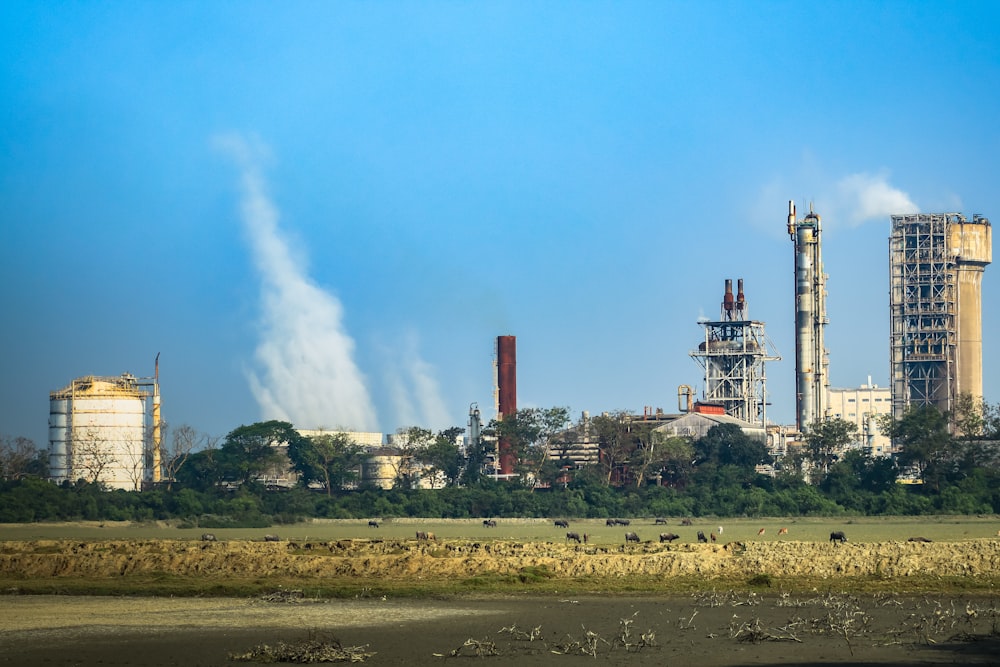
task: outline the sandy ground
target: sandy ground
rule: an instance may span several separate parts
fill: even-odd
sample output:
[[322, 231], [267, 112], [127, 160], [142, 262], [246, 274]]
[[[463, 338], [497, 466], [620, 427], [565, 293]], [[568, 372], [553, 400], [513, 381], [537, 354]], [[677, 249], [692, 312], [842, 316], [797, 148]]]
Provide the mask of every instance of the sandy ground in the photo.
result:
[[[793, 597], [709, 593], [683, 597], [587, 597], [576, 599], [516, 598], [415, 601], [380, 600], [273, 602], [231, 599], [93, 598], [52, 596], [0, 597], [0, 665], [147, 665], [151, 667], [249, 664], [230, 659], [263, 644], [337, 639], [344, 646], [367, 646], [369, 665], [509, 664], [514, 665], [596, 664], [609, 665], [799, 665], [832, 664], [870, 665], [995, 664], [1000, 646], [995, 630], [1000, 614], [996, 599], [897, 598], [885, 595]], [[592, 640], [596, 657], [585, 652]], [[478, 651], [496, 654], [478, 657]]]
[[464, 578], [490, 573], [500, 575], [517, 573], [526, 568], [543, 568], [555, 577], [692, 576], [703, 578], [746, 578], [758, 575], [827, 578], [860, 577], [897, 578], [931, 574], [944, 577], [992, 578], [1000, 575], [1000, 539], [980, 539], [957, 542], [895, 542], [831, 544], [812, 542], [732, 542], [724, 544], [670, 544], [649, 542], [633, 545], [581, 545], [541, 542], [374, 540], [344, 540], [317, 543], [229, 541], [155, 540], [72, 541], [64, 540], [7, 541], [0, 543], [0, 572], [22, 577], [127, 577], [133, 575], [164, 573], [196, 577], [221, 576], [257, 577], [270, 576], [331, 578], [336, 577], [405, 579]]

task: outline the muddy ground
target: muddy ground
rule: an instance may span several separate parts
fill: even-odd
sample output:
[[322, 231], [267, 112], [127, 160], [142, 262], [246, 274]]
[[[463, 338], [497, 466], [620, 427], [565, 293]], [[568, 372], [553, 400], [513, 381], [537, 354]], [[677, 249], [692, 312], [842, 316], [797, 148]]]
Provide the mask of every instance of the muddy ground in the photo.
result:
[[[947, 543], [894, 542], [840, 545], [804, 542], [605, 546], [485, 541], [348, 540], [316, 543], [166, 540], [73, 541], [68, 539], [0, 542], [0, 570], [8, 595], [0, 596], [0, 665], [242, 665], [233, 657], [285, 643], [292, 648], [356, 648], [370, 665], [500, 664], [523, 665], [588, 664], [643, 665], [996, 664], [1000, 649], [1000, 597], [988, 585], [1000, 578], [1000, 541], [986, 539]], [[290, 590], [254, 598], [192, 598], [19, 596], [17, 582], [89, 580], [125, 582], [170, 574], [201, 582], [240, 579], [407, 581], [450, 581], [492, 574], [497, 576], [544, 570], [553, 581], [571, 583], [582, 577], [607, 581], [611, 592], [630, 577], [692, 577], [704, 582], [704, 590], [694, 594], [600, 595], [518, 594], [411, 600], [365, 593], [351, 600], [316, 600]], [[765, 575], [783, 581], [804, 576], [823, 583], [811, 592], [782, 593], [780, 585], [757, 593], [727, 589], [725, 583]], [[906, 597], [886, 592], [912, 578], [948, 577], [950, 592]], [[865, 578], [883, 581], [882, 593], [850, 593]], [[956, 596], [955, 582], [966, 581], [977, 594]]]
[[233, 660], [266, 644], [273, 647], [283, 642], [298, 648], [312, 640], [367, 654], [364, 664], [375, 665], [624, 665], [796, 665], [841, 664], [866, 665], [995, 664], [1000, 645], [996, 635], [997, 599], [827, 595], [782, 597], [712, 593], [669, 597], [506, 598], [420, 601], [368, 600], [338, 601], [276, 601], [221, 599], [105, 598], [46, 596], [0, 597], [0, 665], [195, 666], [257, 664]]

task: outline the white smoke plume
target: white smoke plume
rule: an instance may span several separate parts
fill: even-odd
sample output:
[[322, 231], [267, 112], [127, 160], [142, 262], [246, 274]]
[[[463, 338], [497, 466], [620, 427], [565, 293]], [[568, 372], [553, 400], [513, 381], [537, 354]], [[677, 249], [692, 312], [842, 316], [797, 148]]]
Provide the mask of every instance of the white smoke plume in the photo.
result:
[[264, 418], [290, 421], [299, 428], [338, 427], [366, 431], [378, 430], [377, 419], [363, 376], [353, 359], [354, 341], [344, 328], [342, 307], [338, 299], [317, 286], [305, 273], [303, 263], [295, 261], [286, 238], [279, 226], [279, 212], [269, 198], [258, 163], [265, 152], [238, 134], [215, 138], [215, 145], [235, 160], [241, 171], [241, 211], [254, 262], [262, 282], [260, 338], [255, 354], [257, 369], [247, 371], [248, 381]]
[[877, 174], [861, 173], [849, 175], [838, 182], [837, 191], [838, 209], [843, 210], [844, 222], [851, 226], [857, 226], [869, 220], [887, 221], [892, 214], [909, 214], [919, 212], [919, 208], [910, 198], [908, 194], [888, 184], [888, 175], [885, 171]]
[[441, 395], [438, 383], [433, 373], [433, 367], [420, 356], [418, 335], [411, 331], [404, 334], [402, 341], [386, 351], [387, 357], [386, 381], [399, 424], [407, 426], [414, 425], [440, 430], [456, 425], [452, 421]]

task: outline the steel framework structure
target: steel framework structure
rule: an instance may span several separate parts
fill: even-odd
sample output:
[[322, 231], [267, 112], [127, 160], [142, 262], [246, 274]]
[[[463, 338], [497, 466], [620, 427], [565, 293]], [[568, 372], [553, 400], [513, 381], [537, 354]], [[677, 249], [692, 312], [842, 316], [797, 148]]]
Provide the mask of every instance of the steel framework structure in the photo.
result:
[[960, 392], [982, 396], [982, 376], [981, 274], [991, 258], [991, 238], [989, 220], [975, 215], [971, 223], [959, 213], [892, 215], [892, 233], [890, 239], [890, 335], [893, 413], [898, 419], [910, 405], [932, 405], [944, 412], [951, 411]]
[[766, 427], [766, 381], [765, 362], [780, 360], [766, 335], [764, 322], [750, 320], [740, 278], [738, 294], [733, 298], [731, 280], [726, 280], [726, 292], [722, 305], [722, 318], [718, 321], [701, 321], [705, 336], [698, 348], [689, 353], [705, 370], [704, 402], [721, 404], [728, 415], [750, 423], [758, 423]]

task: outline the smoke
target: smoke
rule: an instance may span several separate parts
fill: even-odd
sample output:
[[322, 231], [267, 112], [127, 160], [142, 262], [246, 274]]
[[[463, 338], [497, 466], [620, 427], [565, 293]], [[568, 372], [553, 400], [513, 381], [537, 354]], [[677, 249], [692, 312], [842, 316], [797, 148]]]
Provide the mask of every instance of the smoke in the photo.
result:
[[301, 428], [338, 427], [367, 431], [378, 430], [377, 419], [363, 376], [353, 359], [355, 344], [343, 325], [343, 309], [338, 299], [320, 288], [305, 274], [303, 261], [297, 261], [279, 225], [279, 212], [269, 198], [258, 163], [267, 153], [257, 142], [249, 142], [239, 134], [214, 138], [215, 146], [233, 159], [241, 170], [241, 213], [255, 265], [261, 279], [261, 319], [259, 325], [260, 339], [255, 353], [256, 369], [247, 370], [247, 377], [264, 419], [286, 419]]
[[870, 220], [886, 221], [892, 214], [909, 214], [919, 212], [919, 208], [910, 198], [908, 194], [888, 184], [888, 173], [884, 171], [877, 174], [861, 173], [849, 175], [838, 182], [836, 188], [837, 201], [842, 212], [844, 222], [853, 227]]
[[421, 358], [419, 351], [419, 337], [414, 331], [408, 331], [403, 336], [402, 341], [386, 350], [387, 361], [385, 373], [385, 381], [391, 397], [398, 423], [402, 425], [420, 425], [433, 429], [443, 429], [454, 425], [440, 393], [439, 385], [433, 374], [433, 367]]

